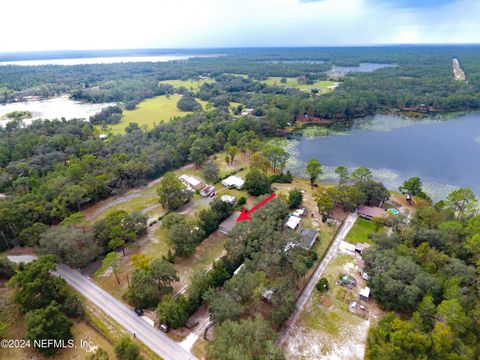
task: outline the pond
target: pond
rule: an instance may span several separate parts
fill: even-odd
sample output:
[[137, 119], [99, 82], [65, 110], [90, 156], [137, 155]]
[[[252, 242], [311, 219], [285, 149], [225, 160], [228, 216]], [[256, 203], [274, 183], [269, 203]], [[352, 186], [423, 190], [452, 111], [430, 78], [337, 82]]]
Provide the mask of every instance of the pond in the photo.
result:
[[78, 118], [88, 119], [91, 116], [97, 113], [107, 106], [115, 105], [112, 103], [101, 103], [97, 104], [87, 103], [83, 103], [78, 101], [70, 100], [67, 95], [66, 95], [46, 100], [38, 100], [10, 103], [4, 105], [0, 105], [0, 126], [4, 126], [10, 120], [5, 118], [6, 114], [16, 111], [28, 111], [32, 113], [32, 117], [22, 121], [26, 124], [30, 124], [34, 119], [59, 119], [63, 117], [67, 119]]
[[390, 188], [396, 190], [405, 179], [415, 176], [420, 177], [428, 194], [437, 201], [458, 187], [468, 187], [480, 196], [480, 113], [471, 113], [453, 118], [438, 116], [418, 120], [392, 115], [379, 115], [357, 120], [345, 130], [329, 131], [327, 136], [305, 136], [289, 141], [286, 146], [291, 154], [288, 167], [296, 175], [306, 176], [305, 163], [312, 157], [317, 158], [325, 167], [324, 181], [335, 178], [334, 167], [344, 165], [352, 169], [359, 166], [366, 166], [372, 170], [376, 178], [382, 181]]

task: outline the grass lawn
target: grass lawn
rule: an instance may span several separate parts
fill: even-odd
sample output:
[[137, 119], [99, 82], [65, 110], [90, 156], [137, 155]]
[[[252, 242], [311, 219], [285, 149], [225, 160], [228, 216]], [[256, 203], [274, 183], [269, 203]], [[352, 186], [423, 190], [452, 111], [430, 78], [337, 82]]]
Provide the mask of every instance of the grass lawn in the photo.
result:
[[130, 214], [134, 212], [140, 212], [145, 209], [149, 207], [158, 203], [159, 196], [155, 195], [150, 195], [146, 196], [143, 196], [132, 199], [118, 204], [111, 207], [100, 215], [99, 218], [103, 218], [114, 211], [123, 210]]
[[[373, 242], [367, 236], [375, 232], [375, 224], [371, 221], [359, 218], [348, 234], [345, 240], [346, 241], [352, 244], [355, 244], [359, 242], [373, 244]], [[381, 228], [377, 233], [385, 233], [385, 228]]]
[[[131, 123], [137, 123], [141, 129], [145, 125], [149, 130], [162, 121], [166, 122], [170, 121], [173, 117], [189, 115], [189, 112], [183, 112], [177, 108], [177, 103], [181, 97], [180, 95], [171, 95], [169, 96], [163, 95], [148, 99], [142, 102], [133, 110], [124, 110], [120, 123], [108, 127], [110, 131], [115, 134], [119, 134], [123, 133], [125, 128]], [[197, 100], [204, 108], [206, 103], [207, 102]]]
[[332, 90], [327, 88], [336, 82], [328, 81], [318, 81], [313, 84], [299, 84], [297, 78], [290, 77], [285, 79], [287, 79], [286, 83], [281, 83], [281, 77], [271, 77], [266, 80], [262, 80], [261, 82], [268, 85], [273, 86], [273, 85], [280, 86], [285, 86], [294, 87], [300, 90], [304, 91], [308, 91], [312, 89], [319, 89], [322, 93], [326, 93]]
[[203, 83], [211, 83], [216, 82], [212, 79], [204, 80], [182, 80], [176, 79], [178, 80], [163, 80], [159, 82], [162, 84], [169, 84], [175, 87], [175, 88], [184, 87], [188, 89], [193, 91], [198, 90]]

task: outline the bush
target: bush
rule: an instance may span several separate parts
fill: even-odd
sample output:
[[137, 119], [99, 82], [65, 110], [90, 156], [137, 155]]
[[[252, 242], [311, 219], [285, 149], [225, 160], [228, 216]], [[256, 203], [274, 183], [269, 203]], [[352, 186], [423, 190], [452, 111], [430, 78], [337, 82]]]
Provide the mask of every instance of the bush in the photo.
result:
[[316, 289], [320, 292], [322, 293], [328, 291], [329, 289], [329, 285], [328, 280], [324, 277], [322, 277], [316, 285]]
[[305, 265], [307, 268], [308, 269], [312, 268], [314, 263], [314, 261], [310, 258], [308, 258], [305, 264]]
[[246, 204], [246, 200], [247, 200], [245, 196], [240, 197], [237, 201], [237, 205], [240, 206], [244, 205]]
[[303, 195], [300, 189], [293, 189], [289, 191], [288, 203], [290, 208], [292, 209], [297, 208], [302, 204], [303, 200]]
[[284, 174], [285, 173], [278, 174], [274, 174], [269, 177], [271, 183], [292, 183], [293, 179], [293, 177], [289, 170]]
[[119, 360], [138, 360], [142, 359], [139, 348], [131, 339], [125, 336], [118, 341], [115, 346], [115, 352]]
[[12, 277], [14, 274], [14, 264], [6, 257], [0, 257], [0, 278], [8, 279]]
[[110, 106], [103, 109], [98, 113], [97, 114], [90, 117], [90, 122], [95, 125], [98, 125], [103, 123], [110, 124], [116, 124], [120, 121], [122, 114], [123, 111], [119, 106], [115, 105], [114, 106]]
[[193, 97], [188, 95], [184, 95], [178, 102], [177, 105], [178, 109], [182, 110], [183, 111], [194, 111], [201, 110], [202, 108], [200, 104]]
[[252, 169], [246, 176], [245, 187], [251, 195], [256, 196], [262, 195], [270, 192], [271, 190], [270, 182], [267, 176], [263, 173], [256, 169]]

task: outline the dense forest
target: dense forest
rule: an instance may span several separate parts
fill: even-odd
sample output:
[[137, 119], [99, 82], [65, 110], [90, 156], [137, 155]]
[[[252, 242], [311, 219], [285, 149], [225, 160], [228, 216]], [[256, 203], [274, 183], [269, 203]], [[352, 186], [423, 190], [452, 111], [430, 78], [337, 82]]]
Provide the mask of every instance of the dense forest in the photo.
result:
[[207, 113], [190, 115], [172, 122], [160, 125], [151, 131], [143, 132], [134, 124], [128, 126], [126, 135], [113, 137], [110, 141], [103, 141], [93, 134], [93, 128], [90, 123], [78, 120], [66, 121], [37, 121], [28, 127], [21, 127], [19, 122], [12, 122], [0, 130], [0, 192], [10, 195], [0, 202], [0, 226], [2, 239], [0, 249], [4, 249], [19, 243], [23, 243], [21, 233], [26, 232], [36, 223], [55, 224], [85, 205], [124, 191], [159, 176], [170, 169], [177, 168], [190, 161], [201, 163], [206, 157], [224, 149], [225, 144], [237, 145], [238, 141], [245, 146], [253, 139], [274, 134], [279, 126], [269, 117], [250, 117], [234, 118], [226, 113], [213, 110]]
[[372, 275], [369, 284], [375, 297], [385, 310], [392, 311], [385, 316], [370, 330], [366, 359], [476, 359], [480, 351], [478, 347], [480, 314], [478, 284], [480, 217], [477, 213], [478, 201], [469, 189], [460, 189], [451, 193], [445, 201], [438, 202], [435, 206], [426, 204], [418, 207], [411, 221], [404, 219], [398, 219], [391, 224], [394, 230], [392, 236], [378, 235], [373, 237], [375, 246], [365, 252], [364, 257], [368, 273]]

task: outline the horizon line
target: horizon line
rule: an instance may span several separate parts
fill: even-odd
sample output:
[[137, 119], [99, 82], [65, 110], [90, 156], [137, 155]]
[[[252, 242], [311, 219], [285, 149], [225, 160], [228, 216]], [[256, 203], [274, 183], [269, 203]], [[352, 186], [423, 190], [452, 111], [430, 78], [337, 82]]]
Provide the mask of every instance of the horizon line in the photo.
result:
[[0, 51], [0, 55], [13, 54], [43, 53], [64, 52], [74, 52], [115, 51], [132, 51], [173, 50], [177, 51], [182, 50], [219, 50], [226, 49], [230, 50], [241, 49], [309, 49], [336, 48], [372, 47], [386, 47], [409, 46], [462, 46], [480, 46], [480, 42], [476, 42], [474, 43], [374, 43], [352, 44], [346, 44], [302, 45], [274, 46], [233, 46], [191, 47], [157, 47], [135, 48], [103, 48], [81, 49], [55, 49], [33, 50]]

